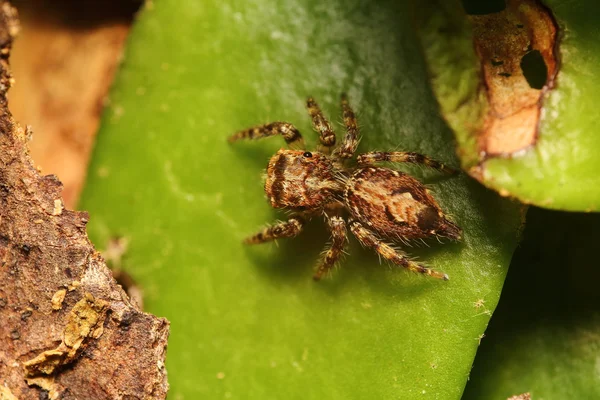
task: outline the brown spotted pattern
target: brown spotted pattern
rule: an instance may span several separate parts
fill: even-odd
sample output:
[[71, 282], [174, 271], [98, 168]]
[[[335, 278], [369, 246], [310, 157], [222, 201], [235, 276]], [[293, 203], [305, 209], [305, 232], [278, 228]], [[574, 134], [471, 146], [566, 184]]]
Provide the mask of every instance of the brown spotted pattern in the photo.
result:
[[346, 159], [352, 158], [358, 146], [359, 140], [359, 131], [357, 121], [354, 112], [350, 106], [346, 95], [342, 93], [341, 100], [342, 116], [346, 130], [346, 134], [338, 152], [339, 158]]
[[[292, 217], [286, 221], [277, 223], [246, 239], [247, 244], [256, 244], [298, 235], [307, 220], [314, 216], [324, 215], [332, 238], [325, 250], [313, 278], [317, 280], [333, 268], [343, 254], [347, 243], [346, 222], [343, 215], [349, 215], [349, 226], [352, 233], [362, 245], [375, 251], [385, 260], [414, 272], [447, 281], [448, 276], [412, 260], [404, 253], [385, 241], [400, 243], [434, 237], [461, 240], [462, 230], [453, 222], [447, 218], [436, 201], [422, 183], [407, 174], [392, 169], [374, 166], [379, 162], [397, 162], [421, 164], [446, 173], [455, 173], [454, 169], [421, 154], [410, 152], [373, 152], [357, 155], [357, 166], [346, 165], [354, 155], [359, 142], [357, 121], [345, 95], [341, 95], [341, 103], [346, 134], [341, 144], [329, 155], [336, 142], [334, 132], [318, 105], [311, 97], [307, 101], [307, 107], [315, 129], [319, 134], [321, 151], [279, 150], [269, 161], [265, 186], [266, 195], [272, 207], [291, 211]], [[257, 139], [280, 134], [292, 148], [303, 149], [303, 139], [298, 129], [286, 122], [276, 122], [240, 131], [229, 138], [230, 142], [245, 139]]]
[[399, 265], [413, 272], [430, 276], [438, 279], [447, 280], [450, 278], [445, 274], [426, 267], [409, 259], [405, 254], [399, 251], [388, 244], [380, 240], [373, 232], [366, 228], [358, 221], [350, 220], [350, 229], [353, 234], [359, 241], [362, 245], [375, 251], [385, 259], [396, 265]]
[[357, 165], [362, 166], [373, 164], [379, 162], [407, 163], [420, 164], [425, 165], [433, 169], [446, 173], [453, 174], [457, 172], [456, 170], [446, 165], [421, 154], [412, 152], [371, 152], [367, 153], [361, 154], [357, 157]]
[[244, 139], [259, 139], [280, 134], [291, 148], [302, 149], [304, 148], [304, 141], [302, 136], [296, 127], [289, 123], [285, 122], [275, 122], [266, 124], [250, 128], [239, 132], [229, 137], [229, 142], [233, 142]]
[[347, 241], [346, 224], [343, 218], [339, 216], [331, 216], [333, 217], [326, 216], [327, 223], [333, 239], [324, 253], [323, 258], [318, 268], [313, 277], [314, 280], [320, 280], [322, 276], [330, 270], [340, 258], [344, 250]]
[[344, 202], [352, 217], [381, 236], [393, 240], [402, 240], [421, 239], [433, 236], [445, 237], [455, 240], [459, 239], [461, 231], [455, 224], [446, 218], [436, 201], [420, 182], [404, 173], [386, 168], [374, 167], [358, 168], [347, 182], [344, 192]]
[[330, 152], [331, 147], [335, 145], [336, 141], [336, 136], [329, 122], [323, 114], [320, 108], [313, 98], [309, 97], [307, 100], [307, 109], [312, 120], [314, 129], [318, 132], [321, 145], [321, 150], [326, 153]]
[[260, 232], [252, 236], [245, 239], [244, 243], [249, 244], [256, 244], [274, 240], [280, 238], [287, 238], [296, 236], [300, 233], [305, 222], [304, 218], [300, 216], [295, 216], [286, 221], [277, 223], [264, 229]]

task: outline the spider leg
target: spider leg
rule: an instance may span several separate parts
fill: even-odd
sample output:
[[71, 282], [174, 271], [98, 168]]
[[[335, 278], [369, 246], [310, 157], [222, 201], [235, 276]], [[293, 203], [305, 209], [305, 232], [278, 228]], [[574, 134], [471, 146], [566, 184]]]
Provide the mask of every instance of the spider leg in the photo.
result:
[[336, 142], [336, 136], [329, 122], [323, 114], [319, 106], [312, 97], [309, 97], [306, 102], [307, 109], [312, 119], [312, 123], [315, 130], [319, 133], [319, 137], [321, 145], [319, 150], [328, 155]]
[[305, 223], [304, 218], [298, 215], [294, 215], [286, 221], [279, 222], [272, 226], [266, 228], [252, 236], [245, 239], [244, 244], [258, 244], [274, 240], [280, 238], [296, 237], [301, 231]]
[[413, 152], [367, 152], [369, 153], [360, 154], [357, 158], [358, 165], [363, 166], [370, 165], [379, 162], [386, 162], [407, 163], [422, 164], [441, 172], [452, 174], [459, 172], [455, 169], [421, 154]]
[[346, 224], [342, 217], [338, 216], [326, 216], [328, 228], [332, 236], [332, 240], [325, 252], [323, 257], [313, 277], [314, 281], [319, 281], [323, 275], [329, 271], [341, 257], [347, 242]]
[[346, 129], [346, 134], [339, 149], [336, 152], [340, 158], [345, 159], [351, 158], [355, 152], [359, 142], [359, 131], [356, 117], [348, 101], [346, 94], [341, 94], [341, 105], [343, 118]]
[[363, 246], [373, 249], [384, 258], [394, 264], [404, 267], [411, 271], [421, 274], [444, 280], [449, 280], [448, 276], [445, 274], [421, 265], [407, 258], [408, 257], [384, 242], [373, 233], [356, 220], [350, 220], [350, 229], [353, 234]]
[[298, 129], [292, 124], [285, 122], [275, 122], [271, 123], [253, 127], [238, 132], [232, 135], [228, 139], [229, 142], [234, 142], [239, 140], [248, 139], [253, 140], [278, 135], [282, 135], [289, 147], [293, 149], [304, 150], [304, 140]]

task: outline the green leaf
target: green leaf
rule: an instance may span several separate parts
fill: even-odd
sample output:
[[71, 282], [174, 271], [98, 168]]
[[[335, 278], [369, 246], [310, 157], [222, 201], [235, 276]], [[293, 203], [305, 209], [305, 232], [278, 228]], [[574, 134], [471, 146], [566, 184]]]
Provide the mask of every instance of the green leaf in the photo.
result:
[[136, 24], [102, 124], [81, 206], [91, 213], [90, 236], [100, 248], [115, 236], [125, 236], [130, 242], [122, 264], [143, 289], [147, 309], [173, 322], [167, 360], [172, 398], [227, 398], [346, 399], [350, 398], [457, 399], [462, 393], [479, 341], [498, 299], [521, 222], [520, 207], [486, 190], [465, 175], [450, 177], [417, 168], [401, 167], [427, 182], [442, 206], [465, 231], [462, 243], [408, 249], [411, 255], [450, 275], [450, 282], [427, 279], [378, 262], [378, 257], [351, 241], [350, 254], [331, 278], [315, 284], [310, 276], [328, 236], [317, 218], [298, 239], [245, 248], [240, 241], [283, 214], [274, 212], [265, 201], [260, 177], [269, 157], [284, 144], [281, 138], [229, 145], [225, 139], [236, 130], [278, 119], [295, 123], [312, 146], [316, 141], [304, 105], [305, 97], [313, 94], [333, 122], [340, 121], [339, 94], [346, 90], [358, 115], [363, 137], [359, 150], [414, 150], [456, 165], [451, 134], [438, 112], [407, 6], [397, 2], [333, 1], [326, 4], [310, 0], [286, 2], [186, 1], [163, 0], [148, 4]]
[[[547, 208], [576, 211], [596, 211], [600, 209], [600, 176], [597, 172], [599, 167], [600, 136], [595, 134], [597, 122], [600, 118], [600, 109], [597, 105], [600, 82], [595, 76], [600, 60], [597, 42], [598, 30], [596, 23], [597, 4], [587, 1], [563, 2], [550, 0], [544, 2], [558, 25], [558, 46], [559, 66], [557, 75], [542, 97], [542, 110], [536, 138], [533, 144], [511, 154], [486, 154], [479, 149], [473, 131], [480, 130], [488, 99], [482, 92], [481, 73], [482, 63], [501, 62], [488, 59], [480, 61], [473, 52], [473, 34], [467, 17], [461, 14], [458, 4], [431, 7], [430, 16], [422, 31], [425, 50], [434, 76], [434, 86], [446, 118], [457, 133], [462, 163], [482, 183], [505, 195], [511, 195], [523, 202]], [[518, 100], [518, 84], [511, 90], [509, 84], [519, 78], [514, 76], [506, 78], [508, 92]], [[494, 38], [500, 43], [514, 40], [512, 33]], [[517, 23], [528, 23], [519, 20], [520, 16], [511, 15], [517, 33]], [[519, 11], [531, 6], [513, 1], [507, 3], [521, 4]], [[504, 134], [508, 141], [514, 131], [508, 129]], [[525, 76], [534, 82], [539, 76]], [[530, 49], [524, 48], [522, 54], [529, 54]], [[533, 50], [540, 44], [532, 43]]]
[[600, 399], [599, 371], [600, 323], [598, 284], [600, 277], [596, 255], [600, 234], [597, 228], [600, 223], [600, 215], [553, 212], [532, 208], [528, 213], [524, 239], [514, 256], [500, 303], [478, 353], [464, 399], [505, 399], [518, 393], [531, 392], [533, 399]]

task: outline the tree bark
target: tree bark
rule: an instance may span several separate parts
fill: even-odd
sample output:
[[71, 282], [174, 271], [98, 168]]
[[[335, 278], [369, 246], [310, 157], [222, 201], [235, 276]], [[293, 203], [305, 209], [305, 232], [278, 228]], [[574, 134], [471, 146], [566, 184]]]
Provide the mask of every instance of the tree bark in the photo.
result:
[[18, 17], [8, 2], [0, 1], [0, 399], [165, 399], [168, 388], [164, 360], [169, 328], [168, 321], [143, 312], [133, 304], [113, 278], [100, 254], [93, 247], [86, 234], [87, 213], [71, 211], [64, 208], [61, 196], [62, 185], [55, 176], [40, 176], [28, 154], [27, 143], [32, 133], [17, 125], [8, 110], [6, 95], [11, 83], [8, 61], [11, 45], [18, 28]]

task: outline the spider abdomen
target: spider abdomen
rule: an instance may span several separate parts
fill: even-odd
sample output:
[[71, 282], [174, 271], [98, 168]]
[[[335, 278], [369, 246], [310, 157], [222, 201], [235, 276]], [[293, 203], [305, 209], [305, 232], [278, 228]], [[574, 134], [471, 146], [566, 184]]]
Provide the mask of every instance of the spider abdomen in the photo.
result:
[[461, 230], [445, 217], [438, 204], [422, 183], [404, 173], [386, 168], [374, 167], [356, 169], [345, 186], [344, 195], [345, 204], [353, 218], [364, 224], [384, 237], [392, 239], [420, 239], [434, 236], [447, 237], [455, 240], [460, 238]]

